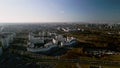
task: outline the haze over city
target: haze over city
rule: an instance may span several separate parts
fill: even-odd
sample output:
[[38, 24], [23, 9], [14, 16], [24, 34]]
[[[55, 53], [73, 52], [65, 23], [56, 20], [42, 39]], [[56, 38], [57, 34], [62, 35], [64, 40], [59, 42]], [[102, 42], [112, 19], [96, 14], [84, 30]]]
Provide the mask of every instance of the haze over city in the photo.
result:
[[0, 68], [120, 68], [120, 0], [0, 0]]
[[120, 13], [119, 15], [120, 9], [120, 0], [0, 0], [0, 23], [7, 23], [28, 22], [87, 22], [102, 23], [106, 22], [108, 23], [110, 22], [115, 23], [119, 23], [120, 21]]

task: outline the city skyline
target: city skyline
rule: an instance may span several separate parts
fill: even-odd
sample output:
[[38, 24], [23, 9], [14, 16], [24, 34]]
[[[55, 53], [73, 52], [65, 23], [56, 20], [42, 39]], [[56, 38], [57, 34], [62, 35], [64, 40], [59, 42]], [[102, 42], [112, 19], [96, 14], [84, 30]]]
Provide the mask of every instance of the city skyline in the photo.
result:
[[97, 22], [95, 23], [102, 22], [120, 22], [120, 13], [119, 15], [120, 9], [120, 1], [118, 0], [0, 0], [0, 23], [6, 23], [25, 22]]

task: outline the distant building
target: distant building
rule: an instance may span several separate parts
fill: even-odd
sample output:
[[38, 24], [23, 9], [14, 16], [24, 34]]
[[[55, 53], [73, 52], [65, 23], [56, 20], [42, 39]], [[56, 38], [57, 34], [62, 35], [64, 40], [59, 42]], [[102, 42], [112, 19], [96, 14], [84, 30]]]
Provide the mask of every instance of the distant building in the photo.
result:
[[3, 51], [2, 48], [2, 44], [0, 42], [0, 56], [1, 56]]
[[[29, 40], [27, 50], [32, 52], [36, 52], [47, 51], [51, 49], [51, 48], [58, 47], [69, 46], [75, 43], [76, 43], [76, 42], [75, 38], [71, 37], [63, 37], [62, 35], [58, 35], [55, 33], [46, 32], [49, 34], [46, 34], [46, 36], [41, 33], [38, 33], [40, 34], [36, 37], [34, 37], [34, 34], [30, 33], [29, 36]], [[36, 43], [37, 45], [38, 46], [35, 45]]]
[[1, 27], [0, 32], [0, 56], [3, 52], [3, 49], [5, 49], [9, 47], [10, 43], [12, 43], [14, 39], [14, 37], [17, 35], [15, 33], [5, 32], [3, 32], [4, 27]]

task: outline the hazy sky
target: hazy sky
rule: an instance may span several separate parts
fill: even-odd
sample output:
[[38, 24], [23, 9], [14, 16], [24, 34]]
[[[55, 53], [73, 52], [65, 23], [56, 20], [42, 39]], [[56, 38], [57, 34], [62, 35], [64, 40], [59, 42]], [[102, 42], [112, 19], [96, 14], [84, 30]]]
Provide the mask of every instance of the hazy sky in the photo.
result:
[[119, 22], [120, 20], [120, 0], [0, 0], [0, 22], [89, 22], [107, 22], [113, 21], [111, 22]]

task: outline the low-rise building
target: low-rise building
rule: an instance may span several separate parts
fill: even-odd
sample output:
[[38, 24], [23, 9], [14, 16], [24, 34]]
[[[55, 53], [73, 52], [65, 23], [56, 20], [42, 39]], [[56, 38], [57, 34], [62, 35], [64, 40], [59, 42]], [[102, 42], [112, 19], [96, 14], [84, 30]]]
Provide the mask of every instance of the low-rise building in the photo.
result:
[[[61, 35], [57, 35], [56, 33], [53, 37], [52, 35], [50, 36], [40, 36], [34, 37], [34, 34], [30, 33], [29, 36], [29, 40], [27, 50], [33, 52], [47, 51], [55, 47], [61, 47], [66, 46], [70, 46], [75, 43], [76, 43], [75, 40], [75, 38], [71, 37], [64, 37]], [[37, 42], [37, 46], [35, 45]], [[47, 41], [47, 42], [46, 43], [46, 41]]]
[[87, 48], [84, 48], [84, 53], [90, 56], [101, 57], [104, 55], [112, 55], [116, 54], [116, 52], [111, 50], [109, 50], [106, 48], [101, 48], [97, 47], [99, 48], [95, 47], [89, 48], [91, 47]]

